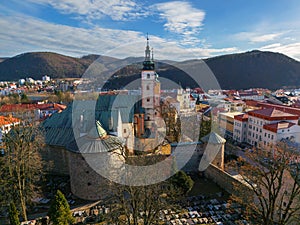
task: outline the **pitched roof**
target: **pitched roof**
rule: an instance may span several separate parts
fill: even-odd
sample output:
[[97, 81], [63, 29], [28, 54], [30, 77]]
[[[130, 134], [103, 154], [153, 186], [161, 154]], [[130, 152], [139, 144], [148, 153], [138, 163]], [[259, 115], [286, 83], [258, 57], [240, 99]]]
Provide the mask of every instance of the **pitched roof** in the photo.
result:
[[226, 139], [222, 138], [221, 136], [214, 132], [212, 132], [207, 135], [201, 138], [201, 142], [202, 141], [206, 143], [217, 144], [222, 144], [226, 142]]
[[32, 104], [5, 104], [0, 107], [0, 112], [12, 112], [21, 111], [34, 110], [37, 108]]
[[273, 120], [277, 119], [279, 120], [294, 119], [298, 119], [299, 117], [299, 116], [285, 112], [282, 111], [274, 108], [268, 108], [264, 109], [254, 110], [247, 113], [252, 116], [264, 118], [268, 120]]
[[242, 114], [234, 116], [234, 119], [240, 121], [248, 121], [248, 115], [249, 114], [246, 113]]
[[274, 108], [278, 110], [283, 111], [287, 113], [289, 113], [300, 116], [300, 109], [298, 108], [282, 105], [273, 104], [264, 102], [261, 102], [253, 100], [249, 100], [245, 101], [247, 105], [252, 106], [266, 108]]
[[[72, 150], [76, 148], [75, 136], [79, 137], [81, 123], [80, 119], [83, 114], [83, 122], [88, 132], [93, 127], [95, 120], [99, 120], [102, 126], [105, 131], [117, 131], [118, 121], [118, 112], [120, 111], [121, 118], [123, 123], [129, 123], [133, 121], [134, 109], [139, 101], [140, 96], [116, 95], [104, 95], [99, 97], [97, 101], [86, 101], [74, 102], [68, 106], [65, 110], [60, 113], [55, 113], [44, 121], [42, 124], [45, 130], [46, 136], [46, 144], [64, 147], [69, 146], [69, 151], [73, 142]], [[72, 121], [75, 117], [79, 121]]]
[[0, 108], [0, 112], [8, 112], [25, 111], [38, 109], [42, 110], [46, 110], [53, 109], [59, 111], [63, 110], [67, 107], [65, 105], [54, 103], [55, 104], [51, 103], [47, 104], [6, 104], [1, 106]]
[[3, 116], [0, 116], [0, 126], [3, 126], [11, 124], [20, 122], [20, 120], [16, 118]]
[[270, 131], [278, 133], [276, 132], [280, 129], [287, 129], [297, 124], [293, 123], [287, 122], [284, 121], [281, 121], [281, 122], [271, 124], [267, 124], [263, 126], [263, 128]]

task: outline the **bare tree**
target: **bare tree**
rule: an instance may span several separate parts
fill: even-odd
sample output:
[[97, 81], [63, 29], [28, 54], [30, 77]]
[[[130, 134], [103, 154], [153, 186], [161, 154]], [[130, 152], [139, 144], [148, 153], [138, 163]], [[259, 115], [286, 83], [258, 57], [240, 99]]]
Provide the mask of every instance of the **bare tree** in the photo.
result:
[[[110, 191], [110, 196], [105, 201], [106, 204], [110, 206], [110, 212], [106, 218], [108, 223], [116, 224], [137, 225], [141, 224], [145, 225], [158, 224], [161, 210], [175, 207], [178, 199], [184, 195], [190, 188], [183, 184], [178, 185], [178, 181], [183, 177], [179, 175], [177, 177], [166, 180], [159, 183], [141, 186], [130, 185], [130, 184], [125, 185], [117, 184], [113, 182], [109, 182], [106, 188]], [[154, 164], [165, 159], [166, 156], [153, 154], [145, 155], [146, 154], [131, 156], [130, 155], [119, 153], [127, 151], [124, 146], [120, 145], [121, 151], [117, 153], [124, 157], [127, 164], [135, 166], [145, 166]], [[156, 174], [150, 173], [143, 177], [139, 177], [136, 179], [145, 179], [145, 184], [149, 183], [149, 179], [155, 180]], [[170, 163], [170, 173], [174, 168]], [[192, 185], [188, 180], [187, 182]], [[132, 177], [128, 178], [132, 180]]]
[[244, 205], [251, 220], [252, 220], [259, 224], [269, 225], [278, 224], [276, 225], [299, 224], [300, 212], [300, 197], [299, 174], [299, 164], [296, 163], [299, 156], [299, 150], [290, 147], [283, 143], [279, 143], [276, 147], [269, 149], [256, 149], [252, 152], [247, 153], [245, 159], [237, 161], [236, 165], [242, 178], [242, 182], [249, 188], [250, 192], [245, 192], [245, 187], [242, 185], [235, 186], [236, 190], [233, 199]]
[[166, 103], [162, 103], [160, 106], [160, 109], [161, 115], [165, 123], [166, 129], [166, 135], [171, 142], [176, 141], [174, 142], [179, 142], [181, 137], [181, 122], [177, 111], [175, 107], [170, 104]]
[[34, 194], [37, 190], [36, 184], [40, 179], [42, 168], [42, 163], [39, 150], [44, 144], [43, 136], [41, 131], [38, 127], [32, 126], [18, 125], [13, 127], [9, 133], [4, 136], [3, 141], [3, 147], [6, 154], [0, 159], [2, 168], [0, 173], [1, 175], [1, 181], [2, 200], [7, 203], [12, 201], [16, 203], [17, 206], [21, 208], [21, 214], [24, 220], [27, 220], [27, 204], [31, 202], [31, 200], [34, 196]]

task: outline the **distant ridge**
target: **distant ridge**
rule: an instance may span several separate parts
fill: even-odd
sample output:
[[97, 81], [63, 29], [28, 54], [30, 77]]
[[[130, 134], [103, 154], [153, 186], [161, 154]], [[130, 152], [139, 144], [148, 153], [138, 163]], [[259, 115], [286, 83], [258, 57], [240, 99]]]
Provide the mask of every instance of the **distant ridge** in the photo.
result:
[[281, 53], [277, 53], [254, 50], [249, 52], [219, 56], [204, 60], [214, 73], [222, 87], [228, 89], [238, 89], [256, 87], [263, 87], [271, 89], [276, 89], [285, 86], [300, 86], [300, 62], [297, 61]]
[[[210, 58], [204, 60], [213, 72], [220, 83], [221, 88], [226, 89], [244, 89], [254, 87], [259, 87], [273, 89], [280, 88], [284, 86], [291, 87], [295, 87], [300, 86], [300, 62], [279, 53], [267, 52], [255, 50], [249, 52], [219, 56]], [[45, 75], [49, 75], [53, 78], [81, 77], [91, 63], [97, 60], [100, 68], [105, 70], [116, 63], [130, 63], [136, 61], [132, 58], [127, 58], [122, 60], [111, 57], [95, 55], [89, 55], [77, 58], [49, 52], [34, 52], [30, 53], [26, 53], [10, 58], [0, 61], [0, 80], [17, 80], [21, 78], [30, 77], [38, 79]], [[163, 66], [159, 66], [159, 75], [166, 78], [171, 79], [185, 87], [187, 86], [192, 87], [196, 85], [188, 79], [182, 77], [182, 73], [174, 68]], [[140, 67], [136, 66], [130, 69], [130, 74], [128, 75], [128, 69], [123, 69], [117, 74], [121, 75], [114, 79], [118, 83], [116, 87], [121, 87], [127, 82], [139, 76]], [[199, 60], [189, 60], [180, 63], [192, 66], [196, 66]], [[111, 88], [116, 88], [112, 85]]]

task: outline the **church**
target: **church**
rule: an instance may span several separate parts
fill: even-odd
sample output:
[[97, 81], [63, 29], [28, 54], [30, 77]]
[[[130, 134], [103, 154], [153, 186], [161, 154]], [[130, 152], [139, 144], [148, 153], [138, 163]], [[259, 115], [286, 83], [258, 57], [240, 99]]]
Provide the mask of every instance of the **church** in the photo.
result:
[[149, 44], [148, 37], [145, 53], [145, 58], [141, 72], [141, 96], [124, 94], [114, 95], [100, 95], [96, 101], [75, 101], [62, 112], [54, 114], [42, 123], [45, 133], [47, 147], [42, 151], [42, 156], [46, 161], [50, 162], [47, 169], [53, 173], [68, 175], [70, 176], [71, 190], [73, 194], [82, 199], [93, 200], [100, 199], [107, 194], [101, 192], [101, 187], [105, 184], [107, 180], [93, 169], [87, 161], [88, 158], [105, 158], [106, 161], [111, 161], [114, 166], [117, 166], [115, 162], [123, 163], [118, 154], [113, 154], [113, 152], [120, 152], [125, 147], [129, 154], [136, 155], [138, 150], [145, 153], [166, 154], [171, 154], [170, 146], [165, 140], [165, 124], [161, 116], [161, 93], [158, 75], [155, 71], [155, 65]]

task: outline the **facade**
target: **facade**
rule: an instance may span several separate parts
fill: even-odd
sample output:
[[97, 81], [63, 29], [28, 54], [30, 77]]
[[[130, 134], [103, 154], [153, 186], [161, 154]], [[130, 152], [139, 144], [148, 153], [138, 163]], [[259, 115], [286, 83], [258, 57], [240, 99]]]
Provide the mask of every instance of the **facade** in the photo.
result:
[[248, 122], [248, 114], [242, 114], [234, 116], [234, 122], [233, 139], [236, 141], [240, 143], [245, 143], [247, 142], [247, 138]]
[[247, 142], [252, 145], [256, 146], [263, 141], [264, 136], [263, 132], [264, 128], [263, 126], [267, 124], [271, 124], [276, 123], [283, 121], [290, 122], [296, 124], [297, 124], [299, 116], [283, 112], [276, 109], [269, 108], [269, 109], [256, 110], [248, 112], [249, 117], [248, 120], [248, 127]]
[[[159, 154], [171, 154], [170, 145], [164, 142], [160, 138], [157, 134], [162, 128], [160, 106], [160, 83], [154, 66], [153, 55], [150, 59], [150, 49], [148, 39], [145, 54], [145, 58], [141, 75], [141, 95], [124, 93], [100, 95], [96, 101], [76, 101], [60, 113], [55, 113], [45, 120], [42, 124], [45, 129], [47, 146], [42, 153], [42, 157], [47, 161], [53, 162], [53, 166], [49, 163], [47, 169], [53, 173], [61, 173], [70, 176], [71, 189], [73, 194], [83, 199], [94, 200], [103, 198], [107, 193], [101, 192], [103, 186], [109, 185], [107, 180], [96, 171], [107, 164], [114, 167], [109, 167], [106, 171], [108, 176], [115, 176], [122, 170], [114, 169], [123, 164], [122, 159], [118, 158], [121, 154], [125, 145], [129, 151], [129, 155], [135, 153], [135, 150], [145, 151], [152, 150], [158, 150]], [[96, 160], [96, 168], [88, 162]], [[163, 143], [160, 149], [156, 149], [157, 145]], [[95, 129], [95, 120], [100, 122], [96, 122], [96, 132]]]
[[160, 105], [160, 83], [158, 79], [158, 75], [155, 71], [155, 66], [153, 57], [153, 53], [151, 59], [151, 53], [149, 45], [149, 41], [147, 37], [147, 44], [145, 52], [145, 59], [143, 63], [143, 68], [141, 74], [142, 99], [142, 106], [144, 109], [144, 121], [145, 129], [150, 129], [150, 130], [155, 126], [155, 122], [160, 115], [159, 109]]
[[20, 124], [20, 120], [16, 118], [14, 118], [10, 116], [0, 116], [0, 147], [2, 144], [2, 140], [3, 136], [9, 132], [13, 126]]
[[225, 113], [220, 113], [218, 114], [219, 126], [220, 130], [224, 135], [225, 138], [233, 138], [234, 134], [234, 116], [238, 115], [241, 113], [239, 112], [223, 112]]
[[48, 117], [54, 113], [59, 112], [65, 109], [66, 107], [65, 105], [59, 104], [53, 103], [55, 104], [50, 103], [52, 104], [7, 104], [0, 107], [0, 115], [5, 116], [12, 116], [20, 119], [26, 121], [32, 122], [42, 120]]
[[263, 126], [263, 137], [262, 146], [266, 147], [270, 147], [274, 146], [277, 142], [283, 140], [283, 139], [288, 140], [292, 142], [300, 143], [300, 126], [294, 123], [282, 121], [275, 123], [271, 124], [267, 124]]
[[234, 140], [240, 143], [245, 142], [251, 145], [255, 146], [259, 146], [268, 147], [273, 145], [277, 142], [283, 139], [287, 139], [295, 142], [300, 143], [300, 126], [298, 126], [298, 122], [299, 116], [281, 111], [273, 108], [268, 108], [266, 109], [254, 110], [249, 112], [246, 114], [238, 115], [234, 117]]

